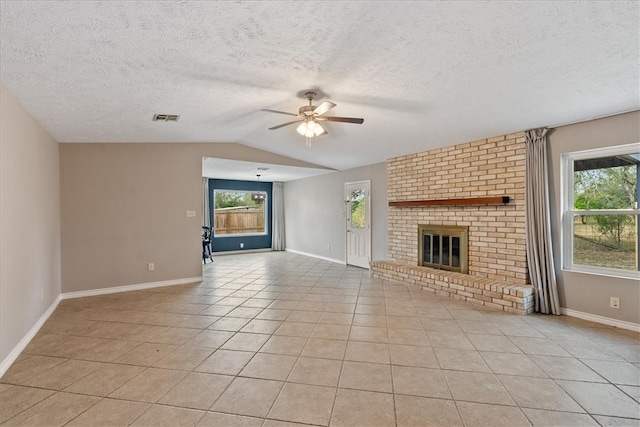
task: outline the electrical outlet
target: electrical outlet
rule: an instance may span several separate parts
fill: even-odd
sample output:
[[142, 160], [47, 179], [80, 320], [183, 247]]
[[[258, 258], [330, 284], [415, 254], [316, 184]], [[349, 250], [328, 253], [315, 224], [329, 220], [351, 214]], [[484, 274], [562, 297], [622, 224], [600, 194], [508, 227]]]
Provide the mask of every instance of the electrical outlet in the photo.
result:
[[620, 309], [620, 298], [616, 297], [610, 297], [610, 308], [619, 309]]
[[188, 217], [196, 217], [196, 211], [194, 210], [187, 210], [185, 214], [187, 218]]
[[244, 248], [244, 243], [240, 243], [240, 247], [241, 249]]
[[328, 245], [328, 249], [330, 252], [331, 248], [331, 246], [329, 243]]
[[154, 271], [155, 267], [154, 263], [149, 263], [148, 266], [148, 271]]
[[41, 287], [41, 290], [40, 295], [42, 301], [44, 298], [44, 291], [43, 287]]

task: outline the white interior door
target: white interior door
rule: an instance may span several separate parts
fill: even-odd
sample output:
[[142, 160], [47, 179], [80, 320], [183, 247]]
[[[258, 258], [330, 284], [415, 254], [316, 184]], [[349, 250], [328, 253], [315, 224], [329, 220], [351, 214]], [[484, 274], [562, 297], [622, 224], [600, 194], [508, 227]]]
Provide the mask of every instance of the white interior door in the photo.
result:
[[346, 217], [347, 222], [346, 227], [346, 234], [347, 242], [346, 247], [347, 251], [346, 264], [369, 269], [371, 253], [370, 198], [370, 180], [362, 181], [345, 183]]

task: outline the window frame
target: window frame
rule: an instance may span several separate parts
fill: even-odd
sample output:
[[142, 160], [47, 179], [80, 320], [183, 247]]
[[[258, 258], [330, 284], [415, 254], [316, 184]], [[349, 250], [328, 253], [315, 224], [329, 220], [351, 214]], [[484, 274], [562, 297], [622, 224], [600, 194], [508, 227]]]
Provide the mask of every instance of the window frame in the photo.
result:
[[616, 277], [640, 279], [640, 271], [583, 265], [573, 263], [574, 242], [573, 235], [574, 215], [581, 215], [589, 216], [598, 215], [635, 215], [640, 217], [640, 205], [636, 202], [636, 208], [622, 209], [574, 209], [574, 162], [578, 160], [634, 154], [640, 153], [640, 143], [633, 143], [624, 145], [565, 153], [561, 157], [561, 196], [562, 205], [561, 218], [561, 264], [563, 270], [568, 271]]
[[[231, 189], [213, 188], [213, 197], [212, 204], [213, 208], [211, 213], [212, 215], [212, 223], [211, 227], [212, 231], [212, 235], [216, 238], [246, 237], [247, 236], [265, 236], [269, 234], [268, 223], [269, 225], [269, 213], [267, 208], [269, 200], [269, 192], [262, 190], [239, 190]], [[216, 192], [252, 193], [260, 192], [265, 194], [265, 197], [261, 204], [263, 205], [264, 221], [264, 232], [258, 233], [246, 233], [224, 234], [215, 234], [215, 218], [217, 209], [215, 207], [215, 196]]]

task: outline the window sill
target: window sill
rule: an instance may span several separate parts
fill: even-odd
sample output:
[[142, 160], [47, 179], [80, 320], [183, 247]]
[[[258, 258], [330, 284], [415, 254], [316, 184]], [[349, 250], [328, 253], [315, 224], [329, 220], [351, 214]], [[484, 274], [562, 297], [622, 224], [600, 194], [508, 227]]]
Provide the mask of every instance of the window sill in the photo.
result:
[[620, 279], [635, 280], [640, 280], [640, 271], [630, 271], [601, 268], [591, 268], [583, 266], [570, 266], [568, 267], [563, 267], [561, 271], [566, 272], [584, 274], [594, 275], [606, 277], [612, 277]]
[[235, 234], [227, 234], [215, 235], [214, 233], [212, 237], [217, 239], [220, 238], [244, 237], [253, 237], [266, 236], [269, 234], [265, 232], [263, 233], [255, 233]]

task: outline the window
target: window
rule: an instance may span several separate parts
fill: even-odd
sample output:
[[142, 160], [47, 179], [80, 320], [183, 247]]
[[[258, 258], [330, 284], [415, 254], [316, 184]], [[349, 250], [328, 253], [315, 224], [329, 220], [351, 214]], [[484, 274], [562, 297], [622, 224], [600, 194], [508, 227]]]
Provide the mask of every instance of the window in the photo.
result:
[[364, 189], [358, 189], [356, 190], [352, 190], [351, 195], [351, 227], [356, 228], [364, 228], [366, 225], [366, 193]]
[[638, 232], [640, 225], [638, 203], [640, 160], [640, 144], [632, 144], [623, 146], [565, 154], [562, 161], [564, 182], [563, 193], [564, 210], [563, 215], [563, 260], [565, 269], [630, 277], [640, 277]]
[[266, 217], [267, 193], [263, 191], [222, 190], [214, 189], [213, 231], [215, 237], [227, 237], [243, 235], [263, 235], [267, 234], [266, 223]]

